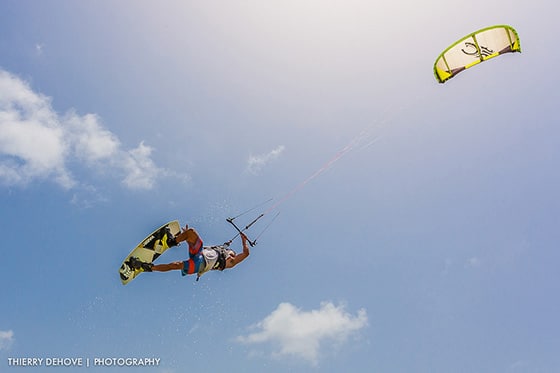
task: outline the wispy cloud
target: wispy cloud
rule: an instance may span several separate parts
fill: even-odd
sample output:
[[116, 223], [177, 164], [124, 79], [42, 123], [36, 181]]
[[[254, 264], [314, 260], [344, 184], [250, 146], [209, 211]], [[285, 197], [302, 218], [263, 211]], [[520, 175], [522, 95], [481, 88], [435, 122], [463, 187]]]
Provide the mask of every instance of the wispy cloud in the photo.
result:
[[468, 268], [479, 268], [481, 265], [481, 260], [477, 257], [472, 257], [466, 260], [465, 267]]
[[153, 149], [142, 142], [134, 149], [125, 149], [116, 135], [103, 126], [100, 118], [94, 114], [79, 115], [72, 110], [63, 115], [57, 114], [51, 106], [50, 98], [33, 91], [26, 82], [4, 70], [0, 70], [0, 182], [9, 185], [24, 185], [36, 180], [52, 180], [68, 190], [80, 184], [70, 169], [72, 165], [89, 170], [118, 175], [127, 189], [150, 189], [154, 187], [153, 178], [172, 172], [158, 167], [151, 158]]
[[247, 171], [251, 173], [256, 174], [260, 172], [268, 163], [278, 158], [283, 152], [285, 148], [282, 144], [268, 153], [263, 154], [259, 155], [251, 155], [248, 160], [247, 165]]
[[13, 339], [14, 334], [12, 330], [6, 331], [1, 331], [0, 329], [0, 351], [9, 349], [13, 342], [14, 338]]
[[45, 45], [41, 43], [37, 43], [35, 46], [35, 50], [37, 55], [40, 56], [43, 54], [44, 46]]
[[289, 303], [282, 303], [268, 316], [252, 327], [257, 331], [246, 336], [238, 336], [236, 341], [247, 344], [270, 344], [273, 350], [272, 356], [276, 357], [291, 356], [303, 359], [317, 366], [320, 356], [320, 350], [328, 344], [341, 345], [353, 334], [367, 326], [368, 321], [365, 309], [360, 309], [355, 316], [347, 313], [344, 306], [336, 306], [329, 302], [323, 302], [318, 310], [304, 311]]

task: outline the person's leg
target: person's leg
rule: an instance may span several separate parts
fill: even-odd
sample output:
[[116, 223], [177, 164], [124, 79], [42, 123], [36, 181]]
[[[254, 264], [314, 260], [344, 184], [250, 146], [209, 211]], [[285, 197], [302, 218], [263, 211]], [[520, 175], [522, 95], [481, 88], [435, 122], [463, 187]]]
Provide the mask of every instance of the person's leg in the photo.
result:
[[184, 241], [188, 242], [189, 248], [189, 253], [196, 254], [202, 247], [202, 241], [200, 237], [196, 231], [192, 228], [187, 228], [177, 235], [175, 239], [177, 243]]
[[184, 262], [172, 262], [174, 263], [164, 264], [155, 264], [151, 266], [151, 271], [164, 272], [170, 271], [173, 270], [182, 270], [184, 267]]
[[164, 272], [174, 270], [181, 270], [183, 276], [198, 273], [200, 266], [203, 262], [202, 252], [203, 244], [197, 232], [192, 228], [188, 228], [175, 237], [177, 243], [184, 241], [188, 242], [189, 250], [189, 259], [182, 262], [175, 262], [167, 264], [151, 264], [150, 267], [151, 271]]
[[175, 270], [181, 270], [182, 276], [198, 273], [201, 264], [203, 261], [201, 253], [200, 255], [185, 261], [181, 262], [174, 262], [166, 264], [159, 264], [143, 263], [142, 266], [143, 269], [148, 272], [165, 272]]

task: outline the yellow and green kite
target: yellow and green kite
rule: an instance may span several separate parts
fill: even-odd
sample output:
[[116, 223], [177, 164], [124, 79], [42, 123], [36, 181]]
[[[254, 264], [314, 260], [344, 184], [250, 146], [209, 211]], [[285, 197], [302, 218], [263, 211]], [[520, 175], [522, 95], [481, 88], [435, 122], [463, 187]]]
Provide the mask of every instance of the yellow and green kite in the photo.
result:
[[478, 64], [491, 58], [510, 52], [521, 52], [520, 41], [517, 32], [511, 26], [503, 25], [498, 25], [482, 29], [468, 35], [451, 45], [442, 53], [438, 57], [434, 65], [434, 74], [439, 83], [443, 83], [466, 69]]

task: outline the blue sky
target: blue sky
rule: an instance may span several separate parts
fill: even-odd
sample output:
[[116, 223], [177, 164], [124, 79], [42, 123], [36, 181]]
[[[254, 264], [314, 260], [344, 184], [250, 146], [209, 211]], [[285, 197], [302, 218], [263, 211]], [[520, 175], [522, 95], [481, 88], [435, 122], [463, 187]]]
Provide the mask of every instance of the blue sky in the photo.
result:
[[[0, 9], [0, 229], [4, 239], [0, 323], [0, 370], [53, 370], [9, 366], [9, 358], [160, 358], [158, 367], [126, 369], [167, 373], [187, 371], [294, 372], [547, 372], [560, 370], [559, 277], [559, 179], [560, 139], [556, 109], [559, 101], [555, 76], [560, 57], [555, 46], [558, 7], [552, 0], [523, 3], [475, 1], [457, 10], [431, 2], [301, 1], [158, 1], [1, 1]], [[258, 233], [278, 210], [280, 214], [263, 236], [247, 261], [234, 270], [204, 275], [199, 282], [176, 273], [144, 274], [127, 286], [120, 285], [117, 270], [123, 258], [151, 230], [172, 219], [196, 227], [207, 245], [225, 242], [235, 234], [224, 219], [274, 197], [263, 209], [275, 207], [251, 233]], [[519, 32], [523, 53], [502, 56], [464, 72], [441, 86], [431, 72], [436, 56], [448, 45], [472, 31], [495, 24], [510, 24]], [[159, 262], [179, 260], [187, 255], [185, 245], [168, 251]], [[118, 371], [125, 368], [89, 367], [94, 371]], [[74, 366], [61, 371], [78, 372], [87, 369]]]

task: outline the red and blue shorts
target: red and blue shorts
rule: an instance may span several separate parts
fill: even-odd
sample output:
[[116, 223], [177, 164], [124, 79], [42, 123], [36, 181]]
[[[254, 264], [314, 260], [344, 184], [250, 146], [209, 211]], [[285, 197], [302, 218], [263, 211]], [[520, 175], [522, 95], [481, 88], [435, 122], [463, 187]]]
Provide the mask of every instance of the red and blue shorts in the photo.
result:
[[181, 272], [182, 276], [198, 273], [201, 267], [206, 264], [202, 253], [203, 245], [202, 241], [199, 237], [194, 244], [188, 243], [189, 247], [189, 259], [183, 262], [183, 268]]

